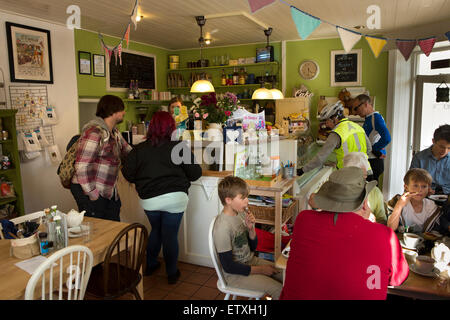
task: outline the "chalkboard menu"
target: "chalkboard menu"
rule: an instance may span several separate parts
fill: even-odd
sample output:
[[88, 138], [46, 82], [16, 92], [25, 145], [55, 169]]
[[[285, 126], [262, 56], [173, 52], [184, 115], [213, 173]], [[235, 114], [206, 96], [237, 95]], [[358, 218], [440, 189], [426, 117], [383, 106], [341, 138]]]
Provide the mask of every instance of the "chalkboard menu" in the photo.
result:
[[112, 55], [109, 65], [109, 89], [120, 88], [129, 88], [131, 80], [138, 80], [139, 89], [156, 89], [155, 84], [156, 81], [155, 76], [155, 57], [131, 53], [122, 51], [121, 57], [122, 59], [122, 64], [121, 66], [118, 57], [116, 63], [114, 55]]
[[355, 85], [361, 85], [361, 56], [360, 52], [353, 52], [347, 53], [339, 51], [333, 51], [332, 54], [332, 59], [331, 63], [332, 69], [331, 82], [332, 86]]

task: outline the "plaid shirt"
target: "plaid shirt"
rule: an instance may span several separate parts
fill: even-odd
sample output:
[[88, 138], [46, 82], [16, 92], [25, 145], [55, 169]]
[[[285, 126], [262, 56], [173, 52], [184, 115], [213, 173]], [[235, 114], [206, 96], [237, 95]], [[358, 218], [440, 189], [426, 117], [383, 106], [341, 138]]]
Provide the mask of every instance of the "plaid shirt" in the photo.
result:
[[[118, 130], [114, 128], [112, 133], [96, 126], [91, 126], [82, 133], [78, 145], [77, 154], [75, 162], [75, 173], [72, 182], [79, 183], [85, 193], [92, 200], [98, 199], [99, 195], [110, 200], [114, 194], [115, 184], [117, 180], [122, 157], [126, 156], [130, 152], [132, 148], [124, 139]], [[115, 198], [117, 200], [118, 196], [116, 191]]]

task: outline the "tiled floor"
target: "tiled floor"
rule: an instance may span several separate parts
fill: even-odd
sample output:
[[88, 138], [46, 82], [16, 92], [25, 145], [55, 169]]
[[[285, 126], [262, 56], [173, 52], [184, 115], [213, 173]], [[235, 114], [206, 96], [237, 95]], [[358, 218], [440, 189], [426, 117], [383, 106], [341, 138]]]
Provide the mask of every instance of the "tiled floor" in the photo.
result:
[[168, 285], [164, 261], [161, 260], [161, 266], [153, 275], [144, 277], [144, 300], [217, 300], [223, 300], [225, 295], [217, 289], [217, 276], [214, 268], [206, 267], [179, 262], [178, 265], [181, 275], [176, 284]]

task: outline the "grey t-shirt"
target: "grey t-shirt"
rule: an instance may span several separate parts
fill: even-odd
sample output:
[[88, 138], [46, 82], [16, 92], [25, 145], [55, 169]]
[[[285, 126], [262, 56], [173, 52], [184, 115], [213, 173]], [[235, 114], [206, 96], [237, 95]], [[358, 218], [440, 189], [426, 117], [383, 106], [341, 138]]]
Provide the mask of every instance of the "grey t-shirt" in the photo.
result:
[[246, 264], [253, 258], [254, 254], [250, 249], [248, 241], [248, 228], [244, 225], [245, 217], [245, 213], [240, 213], [236, 216], [229, 216], [222, 213], [217, 218], [214, 226], [213, 235], [214, 244], [218, 253], [232, 251], [233, 261]]

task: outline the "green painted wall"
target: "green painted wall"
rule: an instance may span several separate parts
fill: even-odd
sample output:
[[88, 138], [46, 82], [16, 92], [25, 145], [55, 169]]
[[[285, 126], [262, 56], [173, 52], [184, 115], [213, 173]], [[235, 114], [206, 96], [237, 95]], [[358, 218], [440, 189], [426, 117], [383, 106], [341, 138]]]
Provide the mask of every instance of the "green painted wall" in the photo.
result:
[[[329, 96], [337, 96], [339, 92], [343, 87], [330, 87], [331, 50], [343, 50], [342, 44], [340, 38], [335, 39], [313, 40], [286, 42], [286, 96], [292, 96], [292, 88], [304, 84], [314, 95], [311, 100], [311, 115], [317, 114], [317, 104], [320, 95]], [[363, 38], [355, 45], [354, 49], [362, 49], [362, 86], [368, 90], [372, 96], [376, 96], [375, 107], [386, 120], [387, 87], [388, 73], [388, 52], [381, 53], [378, 58], [375, 58], [367, 42]], [[313, 59], [319, 64], [320, 72], [316, 79], [312, 80], [305, 80], [301, 78], [298, 72], [299, 65], [302, 61]], [[312, 131], [314, 135], [317, 131], [318, 123], [314, 116], [312, 116]]]
[[[77, 73], [78, 96], [83, 97], [100, 97], [106, 94], [113, 94], [125, 99], [125, 93], [109, 92], [106, 91], [106, 77], [96, 77], [92, 75], [83, 75], [78, 72], [79, 68], [78, 51], [91, 52], [91, 64], [93, 54], [105, 54], [100, 43], [97, 33], [79, 29], [75, 29], [75, 42]], [[168, 51], [163, 49], [130, 41], [128, 49], [130, 50], [153, 54], [156, 56], [157, 91], [167, 91], [167, 81]], [[135, 108], [133, 103], [126, 103], [126, 113], [125, 120], [137, 121], [137, 117]], [[115, 37], [104, 36], [104, 42], [109, 46], [115, 46], [120, 39]], [[125, 130], [125, 122], [118, 126], [120, 130]], [[112, 59], [114, 59], [114, 54], [112, 54]]]

